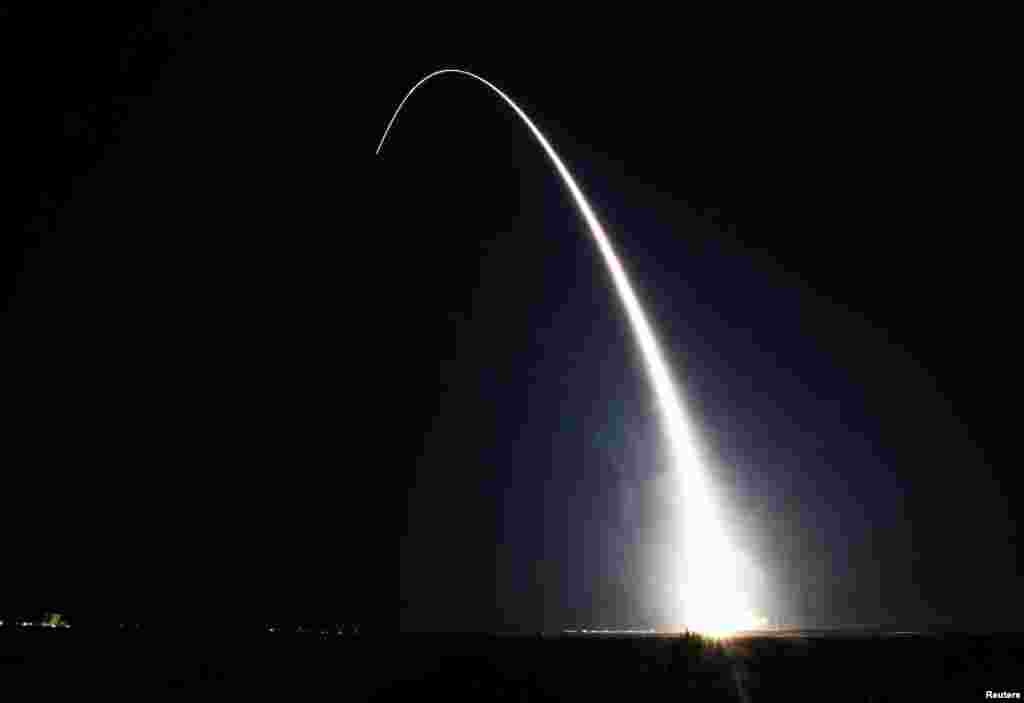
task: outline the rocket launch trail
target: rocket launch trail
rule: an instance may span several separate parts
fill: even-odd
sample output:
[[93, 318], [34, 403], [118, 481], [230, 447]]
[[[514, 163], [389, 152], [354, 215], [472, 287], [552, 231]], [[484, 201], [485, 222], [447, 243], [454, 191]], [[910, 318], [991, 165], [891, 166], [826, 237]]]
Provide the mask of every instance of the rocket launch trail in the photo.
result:
[[740, 585], [739, 556], [733, 549], [721, 523], [697, 437], [650, 324], [608, 236], [570, 172], [542, 132], [510, 97], [488, 80], [461, 69], [442, 69], [426, 75], [411, 88], [399, 104], [387, 126], [376, 150], [378, 156], [402, 109], [411, 96], [429, 80], [447, 74], [466, 76], [488, 87], [520, 117], [548, 157], [569, 192], [601, 254], [621, 303], [625, 309], [659, 407], [663, 429], [667, 436], [674, 472], [675, 528], [683, 546], [683, 561], [670, 569], [676, 582], [673, 586], [675, 595], [685, 612], [685, 626], [691, 630], [713, 636], [754, 628], [757, 624]]

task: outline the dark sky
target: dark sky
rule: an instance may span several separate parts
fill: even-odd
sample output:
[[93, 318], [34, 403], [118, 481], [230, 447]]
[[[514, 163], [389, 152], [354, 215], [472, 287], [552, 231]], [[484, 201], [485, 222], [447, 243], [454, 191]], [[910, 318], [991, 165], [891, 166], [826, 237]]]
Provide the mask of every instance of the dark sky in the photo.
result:
[[16, 416], [2, 494], [10, 553], [0, 609], [62, 607], [79, 614], [183, 622], [207, 616], [323, 620], [353, 619], [412, 629], [531, 629], [593, 623], [651, 625], [663, 616], [654, 598], [666, 512], [664, 442], [642, 364], [590, 238], [552, 169], [518, 118], [482, 86], [462, 76], [437, 79], [410, 100], [379, 159], [372, 152], [396, 104], [416, 80], [440, 66], [475, 70], [511, 93], [562, 154], [617, 246], [698, 424], [734, 537], [765, 573], [760, 608], [785, 624], [948, 623], [964, 627], [1020, 627], [1016, 467], [995, 454], [1015, 410], [1004, 411], [1014, 315], [1005, 232], [977, 181], [971, 152], [987, 139], [957, 109], [972, 93], [946, 62], [910, 50], [824, 51], [832, 42], [745, 46], [695, 30], [650, 32], [657, 18], [600, 32], [461, 29], [442, 18], [247, 16], [162, 9], [123, 15], [67, 17], [56, 32], [44, 18], [11, 13], [4, 22], [20, 36], [11, 139], [15, 180], [4, 215], [9, 340], [18, 353], [9, 373]]

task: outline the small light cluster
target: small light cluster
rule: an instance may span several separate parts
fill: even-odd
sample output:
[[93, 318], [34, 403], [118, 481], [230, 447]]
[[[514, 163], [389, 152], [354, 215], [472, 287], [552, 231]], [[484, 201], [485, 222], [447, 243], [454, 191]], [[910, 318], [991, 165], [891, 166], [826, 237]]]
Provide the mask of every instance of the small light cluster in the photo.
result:
[[[337, 624], [324, 626], [296, 625], [293, 631], [297, 633], [308, 634], [317, 634], [321, 636], [327, 636], [334, 635], [338, 636], [355, 635], [359, 634], [360, 629], [358, 624]], [[276, 633], [290, 630], [278, 624], [267, 624], [265, 628], [267, 632]]]
[[[28, 620], [22, 620], [12, 623], [19, 628], [29, 628], [66, 629], [70, 629], [71, 625], [66, 622], [36, 622]], [[5, 622], [6, 621], [0, 620], [0, 627], [4, 626]]]
[[593, 629], [585, 627], [581, 629], [563, 629], [562, 632], [566, 634], [653, 634], [657, 631], [653, 629], [613, 629], [599, 628]]

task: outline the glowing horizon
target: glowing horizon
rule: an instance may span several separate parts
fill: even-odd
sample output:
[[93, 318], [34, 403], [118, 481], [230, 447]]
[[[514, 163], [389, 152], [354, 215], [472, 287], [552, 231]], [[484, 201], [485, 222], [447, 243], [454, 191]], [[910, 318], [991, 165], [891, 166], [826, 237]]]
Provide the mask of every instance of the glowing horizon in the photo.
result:
[[569, 171], [548, 141], [532, 121], [510, 97], [484, 78], [460, 69], [443, 69], [430, 73], [415, 84], [400, 102], [386, 128], [376, 151], [378, 156], [404, 104], [418, 88], [433, 77], [448, 73], [468, 76], [487, 86], [515, 111], [530, 130], [554, 166], [584, 219], [607, 267], [641, 350], [651, 384], [658, 402], [669, 443], [682, 506], [682, 538], [685, 566], [685, 573], [675, 572], [686, 613], [686, 626], [693, 631], [714, 636], [724, 636], [736, 631], [755, 628], [760, 620], [751, 611], [747, 597], [740, 588], [739, 559], [724, 531], [708, 483], [696, 438], [654, 334], [619, 259], [612, 248], [609, 238]]

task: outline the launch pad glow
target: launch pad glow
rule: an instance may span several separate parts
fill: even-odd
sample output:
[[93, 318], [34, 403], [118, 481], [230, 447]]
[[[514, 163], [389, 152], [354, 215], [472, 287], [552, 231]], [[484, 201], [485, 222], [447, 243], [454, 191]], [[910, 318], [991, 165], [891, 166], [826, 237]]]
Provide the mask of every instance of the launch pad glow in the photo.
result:
[[723, 529], [695, 435], [651, 327], [607, 235], [569, 171], [543, 134], [515, 102], [492, 83], [472, 73], [457, 69], [442, 69], [425, 76], [410, 89], [396, 109], [377, 147], [378, 156], [403, 106], [415, 91], [428, 80], [443, 74], [456, 74], [469, 77], [487, 86], [518, 114], [546, 153], [575, 202], [604, 260], [641, 350], [647, 372], [660, 408], [663, 426], [669, 441], [680, 515], [676, 516], [676, 529], [682, 531], [683, 563], [673, 569], [685, 615], [686, 628], [703, 634], [719, 636], [757, 627], [758, 623], [740, 586], [739, 556], [733, 549]]

